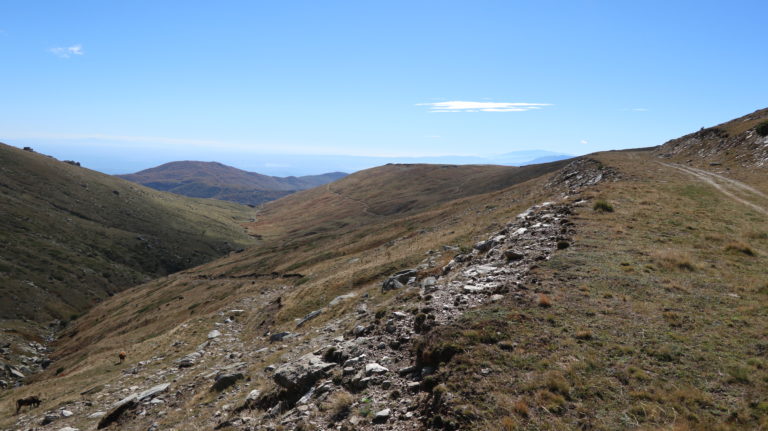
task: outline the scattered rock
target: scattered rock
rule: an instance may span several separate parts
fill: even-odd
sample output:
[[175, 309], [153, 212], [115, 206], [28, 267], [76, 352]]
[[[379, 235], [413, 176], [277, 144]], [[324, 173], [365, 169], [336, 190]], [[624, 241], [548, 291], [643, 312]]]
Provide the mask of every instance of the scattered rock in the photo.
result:
[[154, 397], [154, 396], [167, 390], [171, 383], [163, 383], [165, 384], [160, 384], [150, 388], [144, 391], [137, 395], [137, 401], [141, 401], [148, 398]]
[[220, 392], [234, 385], [238, 381], [243, 379], [246, 377], [241, 373], [232, 373], [230, 374], [224, 374], [217, 376], [213, 385], [210, 390]]
[[178, 360], [178, 368], [186, 368], [191, 367], [202, 357], [202, 353], [198, 352], [194, 352], [185, 356]]
[[281, 332], [270, 335], [270, 342], [279, 342], [290, 336], [292, 334], [289, 332]]
[[464, 287], [463, 285], [463, 290], [468, 293], [477, 293], [481, 292], [486, 289], [482, 286], [466, 285]]
[[391, 413], [391, 409], [385, 409], [375, 413], [373, 420], [374, 423], [379, 424], [387, 422], [389, 418]]
[[308, 314], [297, 323], [296, 327], [298, 328], [302, 326], [307, 322], [315, 318], [321, 314], [322, 310], [316, 310], [314, 311], [313, 311]]
[[382, 285], [382, 292], [386, 292], [390, 290], [401, 289], [411, 278], [416, 277], [417, 273], [416, 269], [408, 269], [406, 270], [400, 271], [394, 274], [385, 280]]
[[377, 363], [370, 363], [365, 366], [365, 375], [380, 374], [389, 372], [388, 368], [382, 366]]
[[213, 329], [215, 330], [210, 331], [207, 336], [208, 339], [214, 339], [222, 335], [220, 331]]
[[504, 254], [505, 258], [509, 261], [515, 261], [522, 260], [525, 256], [521, 253], [517, 251], [511, 249], [504, 251]]
[[303, 394], [318, 380], [327, 376], [327, 372], [337, 364], [324, 362], [321, 358], [313, 354], [306, 354], [294, 362], [283, 365], [276, 370], [273, 378], [277, 384], [291, 391], [299, 392]]
[[354, 293], [347, 293], [349, 294], [340, 295], [333, 299], [329, 304], [329, 306], [334, 306], [348, 299], [354, 298], [357, 295]]
[[491, 249], [496, 243], [494, 239], [489, 239], [487, 240], [481, 241], [475, 244], [473, 248], [481, 252], [485, 252]]
[[117, 421], [123, 413], [137, 406], [137, 394], [132, 394], [114, 404], [109, 412], [102, 417], [97, 426], [97, 429], [101, 429], [106, 427]]

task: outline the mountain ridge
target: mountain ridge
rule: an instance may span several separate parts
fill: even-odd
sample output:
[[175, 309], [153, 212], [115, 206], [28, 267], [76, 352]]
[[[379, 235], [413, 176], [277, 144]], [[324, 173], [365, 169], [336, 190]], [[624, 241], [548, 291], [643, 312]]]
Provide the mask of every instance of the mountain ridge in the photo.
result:
[[[597, 153], [567, 161], [528, 167], [391, 164], [356, 173], [329, 185], [299, 192], [258, 208], [245, 227], [263, 240], [246, 250], [132, 288], [102, 302], [59, 335], [50, 369], [27, 380], [28, 385], [0, 393], [0, 404], [10, 411], [14, 399], [45, 392], [42, 408], [0, 419], [0, 424], [23, 429], [38, 425], [52, 408], [74, 413], [42, 428], [52, 430], [63, 426], [133, 430], [160, 429], [317, 429], [394, 430], [657, 429], [735, 431], [761, 429], [768, 421], [763, 401], [768, 372], [765, 362], [765, 269], [768, 264], [768, 222], [761, 211], [768, 208], [765, 168], [735, 164], [712, 165], [705, 155], [690, 161], [667, 157], [656, 148]], [[120, 351], [129, 353], [125, 363], [114, 363]]]
[[176, 161], [167, 163], [131, 174], [116, 175], [118, 177], [156, 189], [191, 197], [221, 199], [251, 205], [256, 205], [285, 196], [296, 191], [319, 186], [342, 178], [348, 174], [340, 172], [334, 172], [318, 175], [278, 177], [264, 175], [239, 169], [217, 162], [185, 161]]

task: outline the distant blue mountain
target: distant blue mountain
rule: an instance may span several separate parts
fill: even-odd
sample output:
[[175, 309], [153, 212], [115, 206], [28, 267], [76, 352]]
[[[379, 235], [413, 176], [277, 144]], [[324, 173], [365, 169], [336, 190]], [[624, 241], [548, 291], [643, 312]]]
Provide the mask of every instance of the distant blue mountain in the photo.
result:
[[34, 140], [30, 141], [18, 140], [10, 144], [20, 147], [29, 145], [42, 153], [49, 154], [60, 159], [78, 161], [85, 167], [111, 174], [125, 174], [180, 160], [203, 160], [214, 161], [244, 170], [278, 177], [316, 175], [331, 172], [353, 172], [390, 163], [471, 164], [488, 164], [520, 166], [564, 159], [573, 156], [565, 154], [542, 150], [525, 150], [487, 156], [465, 156], [455, 155], [420, 157], [385, 157], [333, 155], [267, 154], [231, 149], [224, 149], [214, 154], [203, 148], [190, 147], [184, 151], [160, 147], [145, 151], [131, 150], [131, 146], [119, 147], [112, 145], [101, 145], [99, 141], [81, 143]]

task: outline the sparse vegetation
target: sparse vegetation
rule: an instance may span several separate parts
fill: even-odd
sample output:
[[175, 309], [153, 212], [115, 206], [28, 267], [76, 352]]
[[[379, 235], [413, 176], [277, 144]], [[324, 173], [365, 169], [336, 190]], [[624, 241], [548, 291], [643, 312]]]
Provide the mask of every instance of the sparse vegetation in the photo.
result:
[[768, 121], [764, 121], [762, 122], [756, 126], [756, 131], [759, 136], [763, 137], [768, 136]]
[[667, 270], [672, 270], [695, 271], [696, 267], [689, 256], [686, 253], [669, 249], [654, 252], [654, 258], [658, 266]]
[[613, 212], [614, 210], [613, 206], [606, 201], [604, 200], [598, 200], [594, 203], [593, 208], [593, 210], [597, 212]]
[[326, 410], [328, 410], [333, 421], [341, 421], [347, 417], [351, 411], [352, 404], [354, 403], [354, 395], [342, 390], [335, 393], [330, 397], [325, 406]]
[[551, 298], [547, 295], [543, 294], [538, 295], [538, 300], [537, 302], [539, 307], [546, 308], [548, 308], [552, 306], [552, 302]]
[[727, 244], [724, 251], [730, 252], [734, 252], [743, 254], [749, 256], [755, 256], [754, 250], [748, 245], [742, 242], [734, 241]]

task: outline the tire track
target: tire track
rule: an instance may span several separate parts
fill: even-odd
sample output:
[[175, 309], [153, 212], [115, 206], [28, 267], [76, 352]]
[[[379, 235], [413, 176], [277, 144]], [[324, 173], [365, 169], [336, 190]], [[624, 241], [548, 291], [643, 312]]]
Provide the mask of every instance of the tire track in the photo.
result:
[[[744, 194], [749, 195], [753, 200], [756, 197], [764, 200], [768, 200], [768, 195], [761, 192], [748, 185], [724, 176], [699, 169], [670, 163], [658, 162], [662, 165], [679, 170], [704, 182], [714, 187], [719, 191], [732, 199], [750, 207], [759, 212], [768, 215], [768, 209], [747, 199]], [[743, 194], [741, 196], [737, 195], [737, 193]]]

